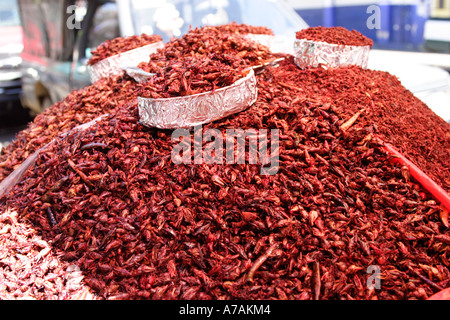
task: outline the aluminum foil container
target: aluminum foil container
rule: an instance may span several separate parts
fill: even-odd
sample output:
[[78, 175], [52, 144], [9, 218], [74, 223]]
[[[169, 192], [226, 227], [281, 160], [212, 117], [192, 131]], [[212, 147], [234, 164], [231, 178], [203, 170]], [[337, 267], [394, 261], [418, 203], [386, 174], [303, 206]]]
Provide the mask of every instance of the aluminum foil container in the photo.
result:
[[91, 82], [93, 83], [103, 77], [108, 77], [119, 74], [127, 67], [136, 67], [139, 63], [144, 62], [149, 60], [149, 56], [154, 53], [159, 49], [164, 47], [164, 43], [161, 41], [150, 44], [131, 50], [109, 57], [100, 61], [93, 65], [88, 65], [88, 69], [90, 77]]
[[266, 46], [271, 50], [273, 49], [275, 40], [275, 36], [271, 35], [261, 34], [245, 34], [244, 37], [248, 39], [256, 42], [262, 45]]
[[370, 46], [350, 46], [334, 44], [331, 44], [323, 42], [300, 39], [296, 39], [294, 43], [294, 60], [298, 67], [302, 69], [305, 69], [309, 67], [317, 67], [321, 66], [327, 68], [333, 68], [351, 65], [357, 65], [363, 68], [367, 68], [370, 49]]
[[256, 101], [257, 97], [257, 84], [255, 75], [253, 69], [250, 69], [248, 75], [236, 81], [233, 85], [215, 90], [198, 94], [187, 96], [157, 99], [138, 97], [138, 104], [140, 123], [146, 126], [164, 129], [188, 128], [217, 120], [242, 111], [246, 109]]

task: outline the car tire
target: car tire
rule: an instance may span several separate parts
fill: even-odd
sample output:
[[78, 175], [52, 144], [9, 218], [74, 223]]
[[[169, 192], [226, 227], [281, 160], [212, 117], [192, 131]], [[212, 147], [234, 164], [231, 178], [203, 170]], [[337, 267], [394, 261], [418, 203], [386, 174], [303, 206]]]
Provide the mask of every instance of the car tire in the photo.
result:
[[42, 98], [41, 103], [41, 110], [42, 112], [45, 111], [45, 110], [53, 105], [53, 103], [50, 97], [48, 96], [46, 96]]

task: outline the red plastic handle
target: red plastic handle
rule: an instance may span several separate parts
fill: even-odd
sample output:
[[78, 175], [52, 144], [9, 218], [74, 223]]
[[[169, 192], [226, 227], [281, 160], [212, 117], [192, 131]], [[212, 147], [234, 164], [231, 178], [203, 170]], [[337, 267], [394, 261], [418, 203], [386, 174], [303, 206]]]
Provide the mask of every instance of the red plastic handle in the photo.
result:
[[[410, 171], [411, 175], [421, 184], [423, 188], [429, 192], [448, 210], [450, 210], [450, 197], [448, 193], [444, 190], [426, 174], [410, 161], [399, 152], [391, 145], [385, 142], [384, 146], [386, 151], [394, 157], [393, 162], [401, 164], [407, 166]], [[428, 300], [450, 300], [450, 288], [446, 288], [428, 298]]]
[[432, 194], [446, 209], [450, 211], [450, 197], [448, 193], [443, 189], [427, 175], [419, 168], [410, 161], [399, 152], [391, 145], [386, 142], [384, 146], [387, 152], [394, 156], [393, 162], [396, 162], [406, 166], [410, 171], [411, 175], [421, 184], [423, 188]]
[[438, 292], [427, 299], [428, 300], [450, 300], [450, 288], [446, 288]]

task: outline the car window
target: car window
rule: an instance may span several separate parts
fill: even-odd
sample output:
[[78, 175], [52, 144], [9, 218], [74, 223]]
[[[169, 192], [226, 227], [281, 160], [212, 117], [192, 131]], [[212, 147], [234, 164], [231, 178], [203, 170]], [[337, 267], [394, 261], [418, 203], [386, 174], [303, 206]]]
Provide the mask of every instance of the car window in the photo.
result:
[[67, 17], [63, 13], [67, 12], [65, 2], [52, 0], [42, 0], [38, 1], [30, 0], [20, 0], [20, 15], [23, 20], [22, 28], [23, 30], [23, 37], [24, 53], [30, 54], [34, 56], [50, 58], [53, 60], [66, 61], [70, 59], [75, 37], [75, 31], [67, 27], [66, 23]]
[[0, 3], [0, 27], [6, 27], [19, 26], [20, 24], [20, 19], [18, 7], [17, 2], [16, 0], [1, 0]]
[[280, 1], [242, 0], [187, 0], [153, 1], [134, 0], [130, 2], [130, 6], [135, 33], [159, 34], [163, 37], [164, 41], [168, 41], [172, 37], [176, 37], [188, 32], [190, 27], [199, 27], [207, 25], [217, 25], [226, 24], [232, 22], [243, 23], [258, 26], [265, 26], [271, 29], [277, 35], [285, 35], [294, 36], [295, 32], [308, 26], [293, 10]]
[[219, 25], [228, 23], [234, 21], [241, 23], [243, 20], [243, 14], [238, 0], [179, 0], [154, 2], [150, 1], [132, 0], [131, 5], [132, 18], [136, 34], [137, 33], [157, 34], [162, 36], [163, 40], [167, 42], [173, 37], [177, 37], [188, 32], [190, 27], [198, 27], [206, 25]]
[[118, 11], [116, 3], [106, 3], [99, 6], [96, 11], [93, 19], [93, 23], [90, 29], [88, 41], [87, 48], [93, 50], [99, 45], [105, 41], [113, 38], [120, 37], [120, 29], [118, 17]]

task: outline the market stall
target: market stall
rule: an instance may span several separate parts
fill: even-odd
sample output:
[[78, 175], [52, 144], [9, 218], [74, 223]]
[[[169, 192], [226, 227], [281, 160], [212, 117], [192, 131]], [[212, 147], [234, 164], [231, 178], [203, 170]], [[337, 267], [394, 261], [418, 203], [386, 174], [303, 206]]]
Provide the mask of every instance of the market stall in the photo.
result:
[[[247, 34], [271, 35], [265, 28], [232, 24], [227, 26], [195, 29], [167, 43], [136, 66], [149, 76], [138, 81], [123, 69], [119, 74], [100, 78], [90, 86], [74, 92], [41, 114], [3, 150], [0, 159], [0, 276], [7, 279], [0, 288], [0, 298], [73, 299], [292, 299], [297, 300], [320, 299], [428, 299], [450, 286], [449, 262], [448, 195], [450, 188], [450, 125], [437, 116], [389, 73], [371, 70], [351, 59], [331, 65], [325, 57], [316, 65], [314, 58], [324, 46], [309, 43], [325, 39], [307, 39], [308, 49], [297, 47], [296, 56], [276, 54]], [[267, 151], [269, 159], [277, 158], [277, 166], [262, 175], [263, 157], [260, 149], [255, 163], [245, 151], [241, 162], [195, 162], [195, 153], [225, 152], [216, 144], [220, 136], [225, 147], [231, 129], [268, 134], [257, 138], [279, 143]], [[349, 46], [347, 30], [331, 29], [343, 43], [331, 43], [331, 56], [352, 55], [341, 46]], [[187, 162], [174, 162], [173, 149], [183, 143]], [[181, 128], [187, 133], [181, 141], [172, 134]], [[77, 286], [67, 279], [77, 270]], [[217, 135], [215, 141], [204, 137], [211, 131]], [[19, 250], [24, 245], [30, 247], [26, 253]], [[244, 84], [235, 91], [225, 90]], [[330, 29], [308, 30], [320, 33]], [[237, 160], [239, 151], [231, 150]]]

